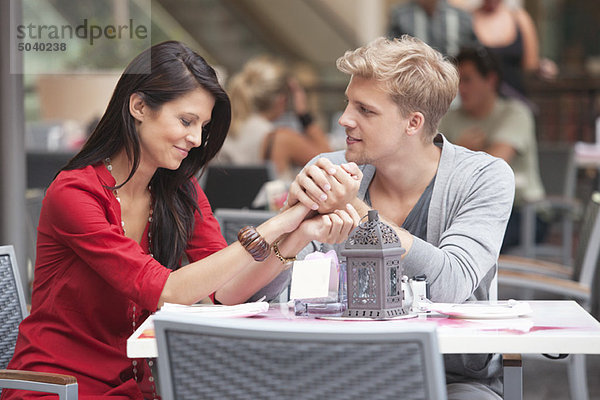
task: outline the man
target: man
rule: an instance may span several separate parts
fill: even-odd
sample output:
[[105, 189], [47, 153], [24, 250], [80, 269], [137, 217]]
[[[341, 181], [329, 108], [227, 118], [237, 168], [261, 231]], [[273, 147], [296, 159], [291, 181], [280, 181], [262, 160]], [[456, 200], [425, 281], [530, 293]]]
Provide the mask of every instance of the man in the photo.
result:
[[405, 4], [399, 5], [391, 9], [388, 36], [392, 38], [407, 34], [419, 38], [443, 54], [449, 56], [455, 56], [462, 46], [472, 46], [479, 43], [473, 29], [471, 15], [464, 10], [449, 5], [447, 0], [412, 0]]
[[[409, 276], [426, 274], [430, 285], [430, 298], [436, 302], [463, 302], [470, 299], [488, 300], [491, 283], [496, 271], [499, 251], [514, 195], [514, 179], [510, 167], [502, 160], [481, 152], [477, 153], [449, 143], [437, 130], [437, 125], [457, 93], [458, 81], [457, 69], [439, 53], [418, 39], [405, 36], [392, 41], [382, 38], [354, 51], [349, 51], [337, 61], [338, 69], [351, 76], [346, 92], [348, 104], [339, 122], [346, 130], [347, 150], [324, 154], [301, 172], [292, 184], [288, 199], [289, 204], [300, 202], [320, 212], [343, 208], [350, 202], [362, 216], [370, 209], [378, 209], [381, 219], [394, 227], [406, 252], [403, 258], [404, 273]], [[499, 399], [502, 391], [499, 355], [447, 355], [445, 359], [449, 399]]]
[[[500, 72], [497, 62], [484, 48], [466, 48], [461, 50], [456, 59], [459, 75], [459, 92], [462, 103], [458, 109], [451, 110], [445, 115], [440, 124], [440, 131], [452, 142], [476, 151], [484, 151], [507, 162], [513, 170], [516, 182], [514, 208], [509, 220], [504, 240], [502, 251], [520, 244], [520, 208], [525, 202], [539, 200], [545, 195], [539, 172], [534, 120], [532, 113], [523, 103], [515, 99], [506, 99], [499, 96]], [[536, 242], [543, 240], [547, 224], [543, 214], [537, 216], [536, 227]]]

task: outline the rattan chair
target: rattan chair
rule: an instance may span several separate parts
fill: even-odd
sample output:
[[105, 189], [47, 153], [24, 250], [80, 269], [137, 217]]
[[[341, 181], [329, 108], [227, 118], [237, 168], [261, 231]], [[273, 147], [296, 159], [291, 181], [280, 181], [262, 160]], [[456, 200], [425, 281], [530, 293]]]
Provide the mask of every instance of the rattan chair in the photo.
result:
[[384, 324], [365, 321], [357, 324], [306, 321], [296, 322], [246, 318], [218, 319], [188, 315], [183, 316], [158, 312], [154, 321], [158, 347], [158, 365], [161, 393], [164, 400], [209, 399], [332, 399], [422, 399], [434, 400], [447, 398], [442, 355], [439, 351], [435, 327], [430, 325], [408, 324]]
[[[547, 195], [539, 200], [525, 202], [521, 208], [521, 241], [519, 247], [508, 253], [531, 258], [557, 260], [564, 264], [570, 264], [573, 259], [572, 255], [574, 223], [580, 216], [582, 207], [579, 200], [575, 198], [576, 168], [574, 157], [574, 146], [569, 144], [540, 144], [538, 146], [538, 160], [541, 179]], [[559, 224], [560, 234], [560, 244], [536, 243], [536, 214], [540, 211], [552, 215], [551, 221], [548, 221], [548, 228], [551, 232], [555, 226]]]
[[519, 288], [529, 295], [532, 290], [540, 291], [551, 294], [556, 298], [567, 297], [578, 301], [586, 310], [591, 311], [593, 298], [592, 293], [592, 288], [596, 274], [597, 265], [600, 260], [600, 193], [594, 192], [587, 205], [580, 229], [574, 265], [563, 265], [535, 259], [505, 255], [499, 256], [499, 283], [501, 287], [512, 287]]
[[[28, 314], [13, 247], [9, 246], [0, 246], [0, 322], [0, 368], [5, 368], [13, 355], [18, 332], [18, 327], [20, 323]], [[45, 373], [26, 371], [1, 369], [0, 374], [0, 388], [17, 389], [58, 394], [60, 400], [76, 400], [78, 396], [76, 377], [51, 373]]]

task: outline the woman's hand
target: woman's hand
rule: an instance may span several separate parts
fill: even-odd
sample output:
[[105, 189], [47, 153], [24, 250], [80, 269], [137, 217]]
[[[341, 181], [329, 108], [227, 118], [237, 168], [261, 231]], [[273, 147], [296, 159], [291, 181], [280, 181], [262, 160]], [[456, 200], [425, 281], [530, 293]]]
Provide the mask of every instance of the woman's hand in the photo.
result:
[[348, 203], [344, 209], [339, 209], [327, 214], [321, 215], [317, 215], [302, 222], [297, 230], [308, 240], [315, 240], [320, 242], [332, 244], [337, 243], [341, 243], [346, 240], [351, 231], [360, 223], [360, 216], [352, 205]]
[[306, 207], [317, 211], [322, 214], [330, 213], [334, 210], [342, 209], [356, 197], [362, 177], [362, 173], [355, 163], [348, 163], [340, 165], [336, 165], [326, 158], [319, 158], [316, 163], [303, 169], [297, 176], [290, 186], [287, 203], [291, 206], [299, 202]]
[[300, 203], [296, 203], [295, 205], [288, 207], [283, 211], [271, 219], [276, 220], [277, 226], [283, 230], [283, 233], [288, 233], [293, 231], [297, 229], [301, 223], [307, 216], [311, 211], [311, 210]]

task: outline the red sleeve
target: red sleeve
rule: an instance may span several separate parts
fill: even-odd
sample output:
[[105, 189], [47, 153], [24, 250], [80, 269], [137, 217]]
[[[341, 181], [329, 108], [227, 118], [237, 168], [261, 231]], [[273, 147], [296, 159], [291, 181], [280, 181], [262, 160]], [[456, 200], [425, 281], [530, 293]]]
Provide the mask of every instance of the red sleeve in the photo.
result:
[[49, 188], [44, 200], [50, 229], [54, 231], [54, 238], [69, 248], [104, 280], [116, 290], [148, 310], [155, 310], [170, 271], [143, 251], [137, 242], [123, 235], [120, 225], [120, 217], [111, 204], [111, 192], [104, 188], [91, 166], [82, 170], [63, 172]]

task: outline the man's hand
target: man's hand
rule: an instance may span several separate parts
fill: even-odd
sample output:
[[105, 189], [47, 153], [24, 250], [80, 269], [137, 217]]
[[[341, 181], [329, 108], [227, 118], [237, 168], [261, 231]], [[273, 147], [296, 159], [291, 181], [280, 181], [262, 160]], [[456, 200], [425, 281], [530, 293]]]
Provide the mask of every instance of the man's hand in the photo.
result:
[[340, 165], [336, 165], [326, 158], [321, 158], [314, 164], [305, 168], [300, 172], [292, 183], [289, 190], [287, 204], [291, 206], [299, 202], [305, 206], [322, 214], [332, 212], [336, 210], [342, 209], [356, 197], [362, 177], [362, 173], [355, 163], [348, 163]]

